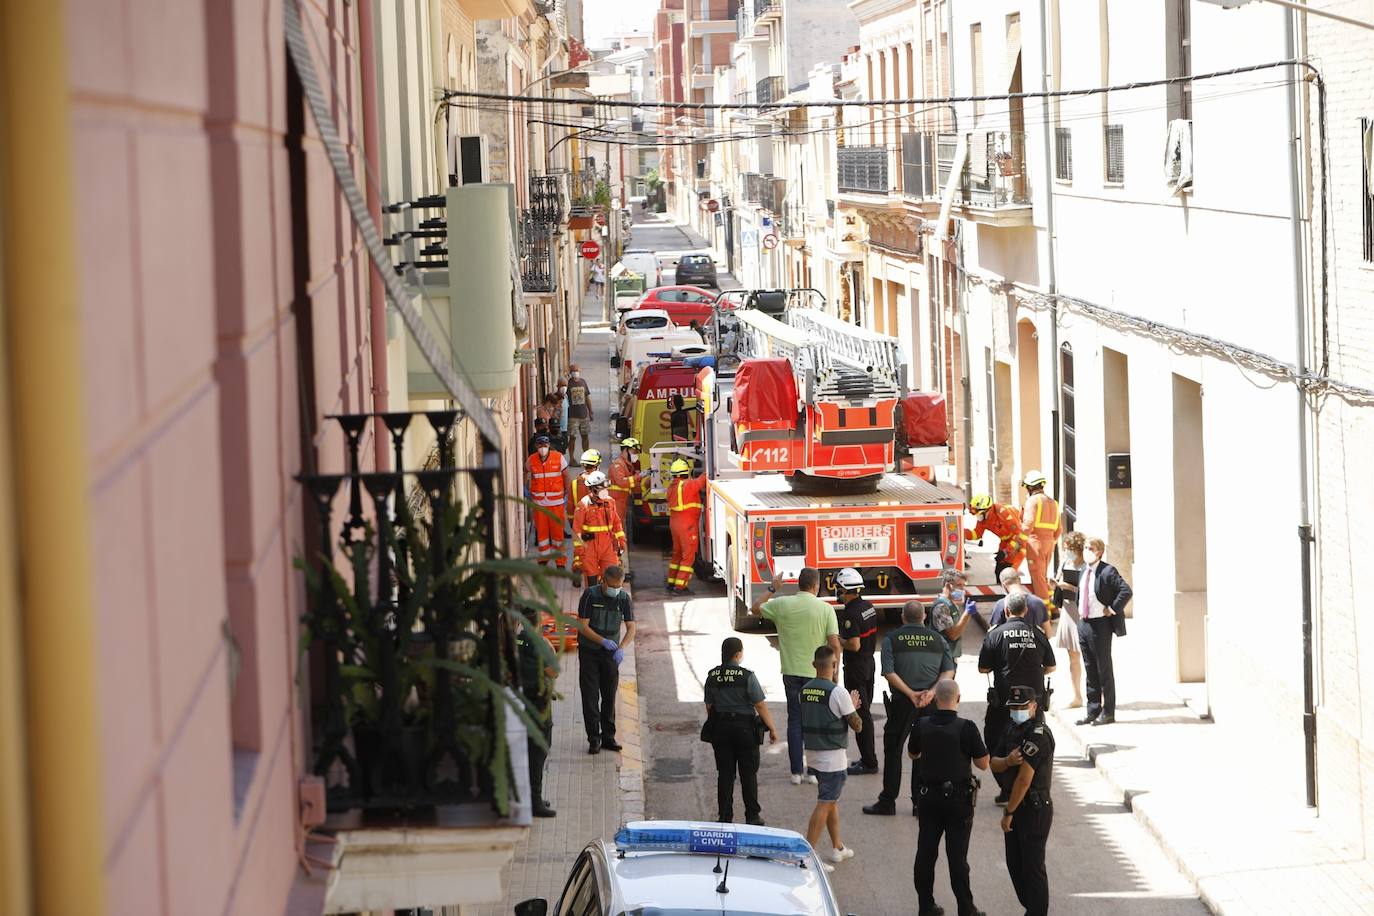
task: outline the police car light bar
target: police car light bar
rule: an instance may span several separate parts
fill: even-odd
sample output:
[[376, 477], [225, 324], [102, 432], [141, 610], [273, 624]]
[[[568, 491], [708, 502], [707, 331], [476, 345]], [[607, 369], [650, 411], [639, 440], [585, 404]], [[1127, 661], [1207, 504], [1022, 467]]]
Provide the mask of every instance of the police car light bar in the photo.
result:
[[807, 841], [796, 833], [768, 828], [736, 829], [730, 825], [705, 823], [661, 822], [633, 822], [620, 829], [614, 838], [617, 852], [674, 852], [717, 855], [754, 856], [801, 862], [807, 860], [813, 853]]

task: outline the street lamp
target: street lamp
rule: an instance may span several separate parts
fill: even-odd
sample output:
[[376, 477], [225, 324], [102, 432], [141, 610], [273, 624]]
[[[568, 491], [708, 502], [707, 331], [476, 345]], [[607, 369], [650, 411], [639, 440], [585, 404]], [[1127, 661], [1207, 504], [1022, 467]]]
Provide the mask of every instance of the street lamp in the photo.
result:
[[1374, 22], [1356, 19], [1310, 6], [1293, 0], [1199, 0], [1202, 2], [1228, 9], [1235, 9], [1256, 2], [1269, 3], [1312, 15], [1326, 18], [1369, 30], [1374, 30]]

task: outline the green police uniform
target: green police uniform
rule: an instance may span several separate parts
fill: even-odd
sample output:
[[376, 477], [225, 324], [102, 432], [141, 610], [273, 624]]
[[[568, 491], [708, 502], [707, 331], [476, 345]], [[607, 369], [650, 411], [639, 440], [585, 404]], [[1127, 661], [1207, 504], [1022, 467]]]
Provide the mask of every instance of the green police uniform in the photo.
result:
[[739, 778], [747, 823], [762, 824], [757, 775], [760, 763], [758, 721], [755, 704], [764, 701], [765, 695], [757, 677], [749, 669], [733, 664], [722, 664], [709, 672], [704, 685], [705, 701], [711, 708], [713, 734], [711, 741], [717, 769], [718, 820], [723, 823], [733, 822], [734, 778]]
[[[943, 672], [954, 670], [955, 664], [945, 637], [937, 631], [921, 625], [906, 624], [883, 637], [880, 650], [881, 674], [895, 673], [912, 691], [923, 691], [933, 687]], [[934, 709], [933, 702], [922, 709], [916, 709], [904, 693], [884, 697], [888, 717], [883, 739], [884, 748], [883, 787], [877, 803], [864, 809], [866, 813], [895, 814], [895, 802], [901, 788], [906, 745], [912, 726], [925, 711]], [[916, 773], [913, 767], [911, 795], [914, 810], [917, 796]]]
[[803, 744], [807, 750], [839, 750], [847, 748], [847, 725], [844, 719], [834, 714], [829, 705], [830, 695], [836, 688], [835, 682], [826, 679], [814, 678], [802, 687], [801, 697]]

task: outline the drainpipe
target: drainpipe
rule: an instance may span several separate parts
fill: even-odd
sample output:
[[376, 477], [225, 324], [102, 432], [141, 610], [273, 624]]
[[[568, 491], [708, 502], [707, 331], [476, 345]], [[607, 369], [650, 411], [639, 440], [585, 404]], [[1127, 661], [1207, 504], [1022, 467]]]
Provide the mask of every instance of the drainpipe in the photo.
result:
[[[954, 257], [955, 303], [960, 318], [962, 395], [961, 399], [962, 419], [961, 452], [965, 476], [964, 486], [966, 500], [971, 500], [973, 493], [971, 457], [972, 415], [971, 370], [971, 351], [967, 310], [966, 283], [963, 261], [963, 235], [962, 227], [956, 237], [951, 239], [950, 250]], [[955, 38], [953, 12], [953, 0], [945, 0], [948, 57], [943, 63], [950, 75], [950, 85], [954, 85], [954, 56]], [[952, 130], [958, 135], [958, 120], [956, 107], [951, 103]], [[950, 178], [951, 186], [959, 179], [952, 169]]]
[[[1306, 806], [1317, 808], [1317, 727], [1315, 709], [1314, 654], [1313, 644], [1314, 614], [1312, 582], [1314, 536], [1309, 493], [1309, 438], [1307, 397], [1303, 385], [1296, 384], [1299, 514], [1298, 529], [1302, 598], [1303, 688], [1303, 722]], [[1291, 227], [1296, 337], [1296, 369], [1300, 379], [1306, 375], [1308, 346], [1305, 235], [1302, 217], [1302, 141], [1307, 122], [1299, 129], [1298, 114], [1302, 107], [1297, 87], [1304, 74], [1300, 67], [1294, 66], [1286, 88], [1286, 111], [1289, 142]], [[1290, 60], [1298, 57], [1297, 10], [1285, 14], [1285, 54]]]
[[[1060, 402], [1061, 384], [1060, 371], [1056, 258], [1056, 248], [1053, 161], [1053, 120], [1050, 116], [1050, 100], [1044, 97], [1043, 130], [1047, 244], [1047, 271], [1050, 320], [1050, 359], [1052, 374], [1052, 396], [1051, 427], [1053, 431], [1052, 454], [1052, 475], [1062, 504], [1064, 491], [1061, 448], [1062, 438]], [[1048, 22], [1046, 0], [1040, 0], [1040, 41], [1042, 61], [1042, 91], [1049, 92]], [[1041, 457], [1036, 456], [1036, 462], [1040, 463]]]
[[[357, 5], [358, 13], [364, 160], [371, 166], [364, 176], [368, 208], [375, 225], [382, 226], [381, 180], [382, 166], [376, 79], [375, 28], [372, 0], [362, 0]], [[386, 301], [382, 277], [369, 258], [369, 290], [370, 348], [372, 384], [372, 412], [386, 413], [389, 409]], [[373, 432], [374, 466], [379, 473], [390, 468], [389, 437], [382, 420], [377, 417]]]
[[[31, 911], [40, 914], [103, 913], [105, 908], [102, 776], [90, 523], [88, 445], [85, 433], [85, 369], [77, 279], [80, 275], [76, 240], [66, 4], [13, 2], [0, 3], [0, 162], [2, 233], [8, 377], [4, 380], [12, 426], [14, 530], [21, 532], [19, 589], [20, 655], [25, 728], [17, 748], [27, 751], [27, 811], [12, 817], [27, 817], [29, 874], [20, 878], [20, 892], [31, 881]], [[5, 874], [4, 902], [9, 901], [9, 876]]]

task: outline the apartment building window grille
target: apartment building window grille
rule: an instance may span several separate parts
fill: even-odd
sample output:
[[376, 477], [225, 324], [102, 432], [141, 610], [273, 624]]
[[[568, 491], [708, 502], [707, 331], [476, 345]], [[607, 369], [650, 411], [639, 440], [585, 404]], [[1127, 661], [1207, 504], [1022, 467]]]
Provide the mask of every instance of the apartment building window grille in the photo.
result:
[[1112, 184], [1120, 184], [1124, 182], [1124, 126], [1108, 124], [1104, 128], [1105, 164], [1105, 181]]
[[1076, 522], [1076, 508], [1077, 504], [1075, 408], [1074, 383], [1074, 360], [1071, 345], [1065, 342], [1060, 349], [1061, 371], [1060, 399], [1061, 403], [1062, 456], [1064, 480], [1061, 501], [1064, 518], [1064, 531], [1073, 530]]
[[1073, 176], [1072, 157], [1072, 144], [1071, 127], [1055, 127], [1055, 151], [1056, 179], [1064, 181], [1072, 181]]
[[1367, 263], [1374, 263], [1374, 119], [1361, 119], [1361, 147], [1360, 151], [1362, 162], [1362, 250], [1363, 260]]

